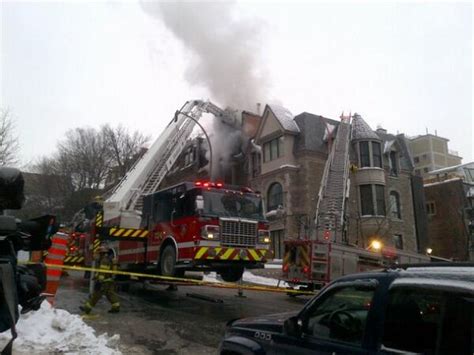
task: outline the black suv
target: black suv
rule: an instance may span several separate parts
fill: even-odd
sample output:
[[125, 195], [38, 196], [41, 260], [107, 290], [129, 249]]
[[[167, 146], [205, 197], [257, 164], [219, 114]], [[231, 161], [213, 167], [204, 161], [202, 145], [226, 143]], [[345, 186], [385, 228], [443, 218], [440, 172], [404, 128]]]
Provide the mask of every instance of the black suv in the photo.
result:
[[261, 317], [242, 319], [229, 322], [225, 337], [220, 346], [220, 353], [228, 355], [243, 354], [402, 354], [410, 353], [425, 354], [474, 354], [474, 264], [443, 263], [421, 265], [399, 266], [378, 272], [356, 274], [343, 277], [333, 282], [326, 287], [297, 313], [287, 313]]

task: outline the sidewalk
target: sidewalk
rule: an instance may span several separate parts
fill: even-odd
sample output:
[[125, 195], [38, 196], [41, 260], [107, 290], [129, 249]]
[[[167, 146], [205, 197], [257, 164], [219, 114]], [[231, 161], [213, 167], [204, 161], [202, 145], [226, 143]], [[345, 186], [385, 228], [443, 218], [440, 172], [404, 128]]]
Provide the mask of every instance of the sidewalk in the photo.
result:
[[251, 269], [247, 271], [250, 271], [253, 275], [277, 279], [281, 279], [282, 271], [282, 260], [280, 259], [275, 259], [265, 264], [265, 268], [259, 269]]

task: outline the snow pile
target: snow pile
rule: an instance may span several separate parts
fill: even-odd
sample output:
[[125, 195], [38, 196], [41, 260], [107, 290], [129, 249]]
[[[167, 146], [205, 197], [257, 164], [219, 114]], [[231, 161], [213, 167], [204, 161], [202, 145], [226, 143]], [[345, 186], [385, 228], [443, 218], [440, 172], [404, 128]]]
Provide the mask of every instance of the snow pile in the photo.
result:
[[[30, 312], [20, 316], [17, 326], [18, 338], [14, 341], [13, 354], [49, 354], [53, 353], [118, 355], [122, 353], [115, 349], [119, 341], [119, 335], [115, 335], [110, 338], [106, 333], [97, 337], [93, 328], [84, 323], [80, 316], [71, 314], [64, 310], [52, 308], [50, 304], [45, 301], [37, 312]], [[6, 344], [11, 337], [10, 330], [0, 334], [0, 344]]]
[[[273, 286], [278, 286], [278, 280], [276, 279], [255, 275], [248, 271], [245, 271], [242, 278], [243, 282], [246, 283], [258, 285]], [[203, 274], [203, 281], [210, 282], [218, 283], [219, 282], [223, 282], [219, 277], [218, 279], [216, 272], [211, 272], [208, 274]], [[279, 286], [285, 288], [289, 286], [287, 283], [282, 281]]]

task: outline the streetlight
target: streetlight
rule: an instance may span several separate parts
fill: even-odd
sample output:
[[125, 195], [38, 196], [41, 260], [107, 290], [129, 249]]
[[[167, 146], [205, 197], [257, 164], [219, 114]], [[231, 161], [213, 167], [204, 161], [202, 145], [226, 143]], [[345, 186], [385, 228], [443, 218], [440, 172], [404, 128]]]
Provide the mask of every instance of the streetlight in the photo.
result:
[[381, 242], [377, 240], [373, 240], [370, 244], [368, 248], [366, 249], [372, 249], [376, 251], [380, 251], [382, 247], [383, 246]]
[[193, 117], [179, 110], [178, 109], [175, 113], [175, 121], [177, 121], [178, 117], [179, 114], [183, 115], [188, 118], [195, 122], [200, 128], [204, 134], [206, 139], [208, 143], [209, 149], [210, 162], [209, 163], [209, 178], [212, 179], [212, 165], [213, 159], [211, 142], [209, 137], [207, 133], [201, 124]]

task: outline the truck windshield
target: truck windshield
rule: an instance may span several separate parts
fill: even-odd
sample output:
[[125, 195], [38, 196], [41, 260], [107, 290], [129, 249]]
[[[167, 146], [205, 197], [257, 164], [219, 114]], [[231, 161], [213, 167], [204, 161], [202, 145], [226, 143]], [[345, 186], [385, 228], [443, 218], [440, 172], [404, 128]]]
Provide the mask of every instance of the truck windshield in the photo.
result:
[[204, 214], [225, 217], [237, 217], [262, 220], [264, 219], [263, 215], [262, 202], [261, 198], [252, 194], [241, 194], [237, 192], [215, 191], [203, 191], [202, 193], [204, 200]]

